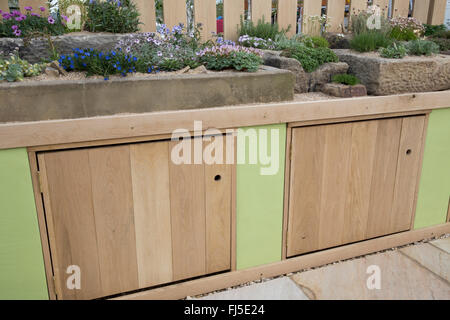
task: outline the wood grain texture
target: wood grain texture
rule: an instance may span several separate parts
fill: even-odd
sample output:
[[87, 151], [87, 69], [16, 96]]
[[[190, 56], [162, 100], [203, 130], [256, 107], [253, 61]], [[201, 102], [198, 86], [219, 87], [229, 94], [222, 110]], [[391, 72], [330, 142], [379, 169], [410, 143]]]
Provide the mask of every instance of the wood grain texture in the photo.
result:
[[387, 17], [389, 12], [389, 6], [390, 0], [373, 0], [373, 4], [378, 6], [381, 9], [383, 16]]
[[131, 168], [133, 188], [134, 216], [135, 226], [137, 262], [138, 266], [139, 288], [143, 288], [164, 283], [171, 282], [173, 278], [172, 267], [172, 240], [170, 214], [169, 171], [169, 157], [168, 142], [163, 141], [130, 145]]
[[8, 0], [0, 0], [0, 10], [2, 10], [4, 12], [9, 12], [9, 5]]
[[428, 19], [428, 23], [434, 25], [439, 25], [444, 23], [446, 12], [447, 0], [432, 0], [431, 2], [429, 14]]
[[133, 290], [139, 287], [133, 207], [133, 200], [130, 163], [130, 149], [129, 145], [89, 149], [89, 159], [92, 182], [92, 199], [94, 210], [102, 290], [105, 295], [110, 295]]
[[185, 27], [187, 24], [187, 15], [186, 0], [163, 0], [164, 22], [169, 29], [171, 29], [178, 24], [183, 23]]
[[286, 36], [291, 37], [296, 34], [297, 24], [297, 17], [298, 5], [297, 0], [285, 0], [281, 1], [278, 1], [277, 21], [280, 28], [283, 29], [289, 29]]
[[238, 29], [240, 22], [241, 16], [245, 15], [244, 14], [244, 1], [240, 0], [224, 0], [224, 38], [227, 40], [231, 40], [236, 41], [238, 38]]
[[350, 9], [350, 15], [356, 15], [366, 10], [368, 6], [368, 1], [366, 0], [351, 0]]
[[267, 23], [271, 23], [272, 11], [272, 0], [259, 0], [255, 1], [252, 1], [251, 8], [251, 17], [252, 21], [256, 24], [259, 20], [263, 20]]
[[328, 0], [327, 7], [327, 15], [329, 18], [329, 22], [330, 26], [328, 30], [331, 32], [338, 32], [342, 33], [343, 31], [344, 20], [345, 8], [345, 0]]
[[[200, 164], [182, 165], [176, 165], [171, 161], [169, 165], [170, 179], [170, 197], [173, 255], [173, 280], [180, 280], [205, 274], [206, 270], [206, 232], [205, 228], [206, 222], [204, 194], [205, 194], [205, 170], [204, 165]], [[179, 142], [171, 141], [169, 151]]]
[[319, 22], [314, 20], [310, 20], [309, 17], [317, 16], [321, 17], [321, 9], [322, 5], [321, 1], [313, 0], [304, 0], [303, 14], [302, 29], [303, 33], [308, 34], [312, 36], [320, 36], [320, 26]]
[[418, 0], [414, 1], [413, 13], [413, 17], [417, 18], [421, 23], [428, 23], [428, 18], [431, 1], [432, 0], [421, 0], [417, 1]]
[[409, 12], [410, 0], [393, 0], [393, 4], [392, 15], [394, 17], [408, 17]]
[[156, 17], [155, 4], [154, 0], [133, 0], [134, 4], [135, 3], [140, 14], [140, 22], [142, 23], [139, 27], [141, 32], [155, 32], [156, 30]]
[[217, 33], [216, 8], [216, 0], [194, 0], [194, 14], [195, 24], [202, 23], [201, 37], [204, 42], [213, 38], [213, 33]]
[[[88, 153], [87, 149], [72, 151], [52, 152], [39, 155], [39, 163], [41, 171], [45, 178], [44, 195], [44, 199], [50, 236], [50, 245], [57, 284], [57, 290], [58, 299], [90, 299], [108, 294], [102, 288], [99, 259], [99, 253], [97, 249], [97, 237], [95, 228], [96, 224], [91, 191], [87, 186], [90, 186], [91, 180]], [[71, 265], [78, 265], [82, 271], [81, 284], [81, 290], [67, 290], [66, 281], [67, 277], [66, 270]]]

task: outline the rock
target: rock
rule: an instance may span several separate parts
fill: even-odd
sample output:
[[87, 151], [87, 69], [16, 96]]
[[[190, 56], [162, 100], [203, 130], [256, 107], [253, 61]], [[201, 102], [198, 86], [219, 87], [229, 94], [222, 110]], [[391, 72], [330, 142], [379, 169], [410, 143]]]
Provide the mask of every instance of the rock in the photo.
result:
[[358, 97], [367, 95], [367, 93], [366, 89], [364, 85], [356, 85], [352, 86], [336, 83], [327, 83], [320, 86], [320, 91], [321, 91], [326, 94], [338, 97], [347, 98], [354, 97]]
[[52, 62], [48, 64], [48, 67], [58, 70], [58, 71], [61, 75], [66, 76], [68, 75], [68, 72], [62, 67], [61, 66], [58, 61], [52, 61]]
[[189, 74], [201, 74], [208, 73], [208, 71], [204, 65], [202, 65], [194, 69], [189, 70]]
[[60, 73], [59, 70], [51, 67], [46, 67], [44, 73], [45, 71], [45, 74], [51, 77], [59, 77]]
[[363, 54], [348, 50], [334, 50], [341, 61], [346, 62], [349, 66], [349, 73], [353, 74], [359, 78], [366, 87], [369, 94], [376, 95], [387, 95], [414, 92], [425, 92], [446, 90], [450, 89], [450, 56], [444, 55], [436, 55], [428, 57], [424, 56], [419, 57], [413, 56], [408, 56], [402, 59], [389, 59], [383, 58], [374, 53], [367, 54]]
[[348, 64], [341, 62], [335, 63], [328, 63], [324, 64], [314, 71], [310, 73], [307, 73], [308, 80], [309, 92], [316, 91], [316, 87], [327, 83], [331, 81], [332, 76], [338, 74], [347, 73], [349, 68]]
[[187, 73], [190, 69], [190, 67], [188, 66], [184, 68], [175, 72], [177, 74], [182, 74]]

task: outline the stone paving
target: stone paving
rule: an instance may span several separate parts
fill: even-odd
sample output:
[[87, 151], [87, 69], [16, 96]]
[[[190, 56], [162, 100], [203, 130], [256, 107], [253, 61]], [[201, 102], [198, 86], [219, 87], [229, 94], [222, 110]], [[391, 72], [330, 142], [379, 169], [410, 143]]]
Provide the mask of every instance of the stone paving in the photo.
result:
[[250, 285], [207, 295], [198, 299], [213, 300], [291, 300], [324, 299], [338, 300], [343, 299], [391, 299], [396, 300], [411, 299], [415, 300], [434, 299], [450, 300], [450, 237], [448, 237], [424, 243], [420, 243], [325, 266], [287, 276]]

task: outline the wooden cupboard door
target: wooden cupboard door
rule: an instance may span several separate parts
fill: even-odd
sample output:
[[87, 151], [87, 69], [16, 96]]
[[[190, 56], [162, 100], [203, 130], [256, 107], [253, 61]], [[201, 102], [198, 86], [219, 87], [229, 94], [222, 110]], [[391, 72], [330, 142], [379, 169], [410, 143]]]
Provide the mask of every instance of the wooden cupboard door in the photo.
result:
[[292, 256], [402, 231], [409, 230], [413, 213], [417, 179], [421, 162], [422, 139], [425, 120], [425, 116], [409, 117], [312, 126], [292, 129], [290, 182], [287, 239], [287, 256]]

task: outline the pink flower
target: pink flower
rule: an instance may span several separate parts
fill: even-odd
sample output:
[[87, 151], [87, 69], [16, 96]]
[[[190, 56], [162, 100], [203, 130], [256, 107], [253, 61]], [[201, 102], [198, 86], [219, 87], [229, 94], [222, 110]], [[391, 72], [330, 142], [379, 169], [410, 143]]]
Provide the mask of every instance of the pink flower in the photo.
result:
[[48, 23], [49, 23], [53, 25], [55, 23], [55, 19], [54, 21], [53, 17], [49, 16], [48, 19]]
[[21, 36], [21, 30], [18, 29], [14, 31], [14, 35], [18, 37]]
[[11, 29], [12, 27], [12, 30], [16, 31], [14, 30], [17, 30], [19, 27], [17, 25], [12, 25]]

